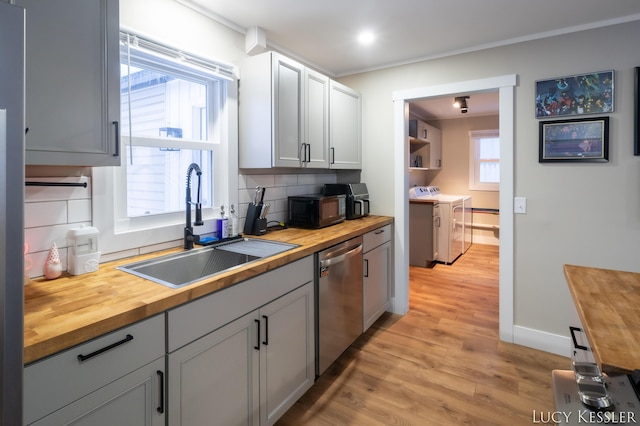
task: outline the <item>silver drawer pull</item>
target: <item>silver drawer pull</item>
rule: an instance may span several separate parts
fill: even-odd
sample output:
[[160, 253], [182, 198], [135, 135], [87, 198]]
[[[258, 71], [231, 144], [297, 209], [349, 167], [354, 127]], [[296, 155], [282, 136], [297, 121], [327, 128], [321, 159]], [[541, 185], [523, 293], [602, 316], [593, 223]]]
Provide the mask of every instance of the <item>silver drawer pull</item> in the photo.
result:
[[101, 354], [114, 348], [121, 345], [133, 340], [133, 335], [127, 334], [125, 338], [112, 344], [97, 350], [93, 352], [86, 355], [80, 354], [77, 357], [80, 362], [84, 362], [91, 358]]

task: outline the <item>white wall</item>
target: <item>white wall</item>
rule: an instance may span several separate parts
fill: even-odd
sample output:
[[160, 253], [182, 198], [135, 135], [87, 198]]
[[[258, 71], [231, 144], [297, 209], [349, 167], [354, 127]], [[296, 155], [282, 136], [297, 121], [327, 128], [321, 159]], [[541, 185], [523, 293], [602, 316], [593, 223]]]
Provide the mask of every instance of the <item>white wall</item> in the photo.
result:
[[[392, 92], [510, 74], [518, 74], [518, 84], [515, 91], [515, 177], [515, 195], [527, 197], [528, 214], [515, 216], [514, 285], [514, 319], [516, 327], [537, 331], [539, 336], [568, 336], [567, 328], [574, 311], [562, 268], [565, 263], [639, 271], [638, 252], [640, 244], [640, 157], [633, 157], [633, 83], [634, 67], [640, 65], [637, 42], [640, 36], [640, 25], [636, 22], [535, 41], [345, 77], [340, 81], [363, 93], [363, 113], [364, 167], [361, 178], [368, 183], [377, 213], [392, 215], [394, 210], [394, 175], [405, 172], [390, 169], [388, 159], [394, 157]], [[610, 161], [606, 164], [538, 164], [538, 120], [534, 118], [535, 80], [611, 69], [615, 70], [615, 112], [610, 115]]]

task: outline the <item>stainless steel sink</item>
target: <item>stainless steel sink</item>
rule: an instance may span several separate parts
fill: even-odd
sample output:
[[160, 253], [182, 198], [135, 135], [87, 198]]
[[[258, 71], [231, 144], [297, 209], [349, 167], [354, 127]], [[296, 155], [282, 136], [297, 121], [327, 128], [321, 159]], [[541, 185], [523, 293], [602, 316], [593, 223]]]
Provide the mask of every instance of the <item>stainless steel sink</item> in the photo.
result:
[[179, 288], [254, 261], [272, 256], [292, 249], [299, 246], [292, 244], [255, 239], [242, 239], [206, 247], [163, 256], [117, 267], [116, 269], [141, 277], [172, 288]]

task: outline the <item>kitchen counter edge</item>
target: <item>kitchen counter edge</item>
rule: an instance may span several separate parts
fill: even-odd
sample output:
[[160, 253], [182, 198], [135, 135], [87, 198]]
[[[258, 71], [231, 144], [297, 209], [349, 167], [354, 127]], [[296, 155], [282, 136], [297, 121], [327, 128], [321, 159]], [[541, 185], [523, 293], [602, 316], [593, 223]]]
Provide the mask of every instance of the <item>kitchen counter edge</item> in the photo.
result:
[[628, 374], [635, 369], [640, 369], [640, 312], [637, 308], [640, 304], [640, 273], [571, 265], [563, 265], [564, 273], [574, 302], [595, 359], [602, 371], [610, 375]]

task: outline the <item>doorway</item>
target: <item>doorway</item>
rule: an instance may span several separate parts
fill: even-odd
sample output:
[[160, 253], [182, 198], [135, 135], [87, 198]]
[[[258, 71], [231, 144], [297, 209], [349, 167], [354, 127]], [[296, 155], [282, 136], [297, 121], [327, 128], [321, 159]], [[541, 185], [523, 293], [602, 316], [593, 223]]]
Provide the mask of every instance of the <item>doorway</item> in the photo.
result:
[[395, 241], [395, 287], [392, 310], [403, 315], [408, 311], [409, 302], [408, 209], [408, 195], [409, 185], [408, 168], [409, 160], [408, 135], [409, 102], [416, 100], [434, 98], [461, 93], [468, 93], [495, 90], [499, 91], [499, 119], [501, 166], [500, 199], [500, 220], [499, 225], [501, 232], [499, 255], [500, 259], [499, 284], [499, 331], [501, 340], [513, 343], [513, 327], [514, 323], [513, 300], [514, 241], [513, 236], [514, 156], [514, 88], [516, 84], [516, 74], [491, 78], [418, 88], [394, 92], [393, 96], [394, 106], [394, 143]]

